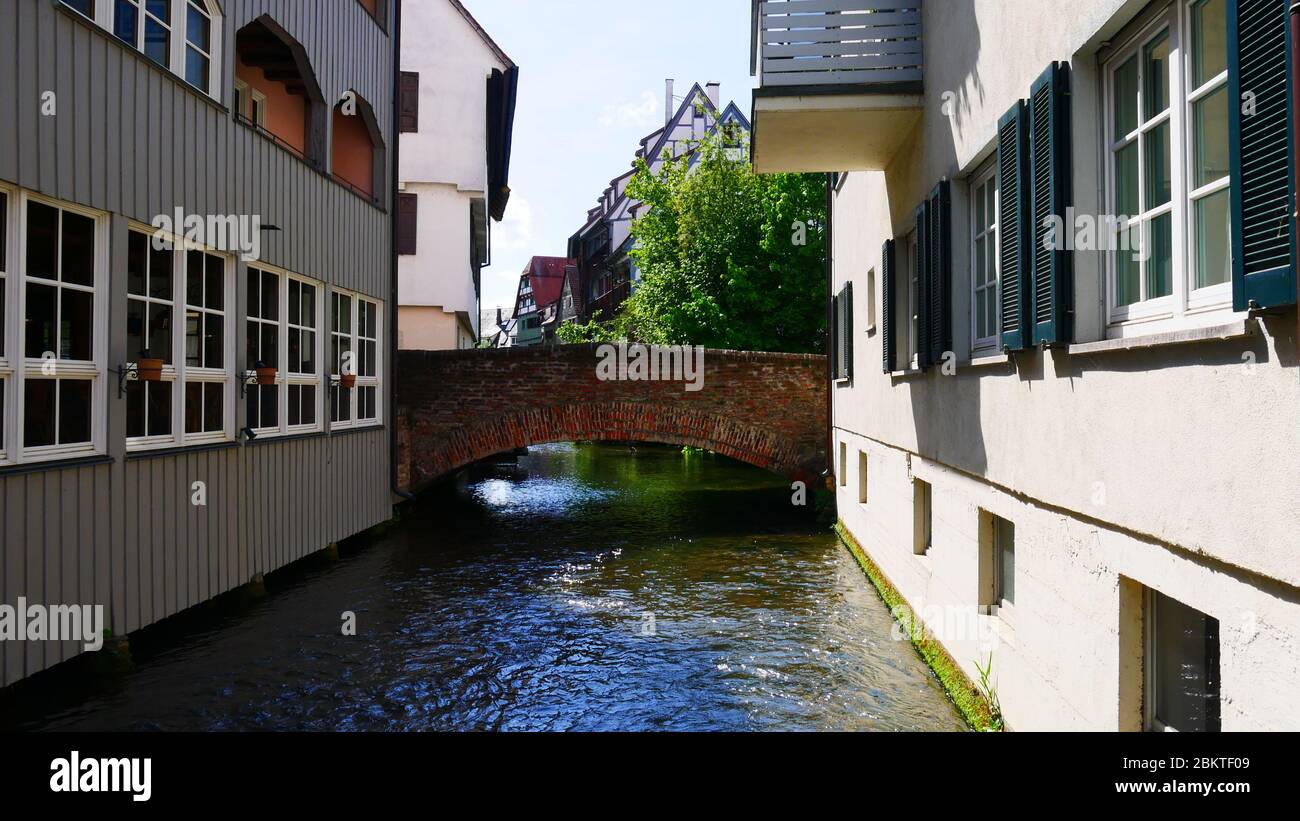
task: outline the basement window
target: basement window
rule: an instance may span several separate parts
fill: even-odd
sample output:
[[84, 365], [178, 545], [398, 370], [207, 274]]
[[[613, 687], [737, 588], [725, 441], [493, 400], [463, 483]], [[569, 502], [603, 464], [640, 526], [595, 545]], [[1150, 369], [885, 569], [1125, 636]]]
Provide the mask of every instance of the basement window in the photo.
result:
[[859, 450], [858, 469], [858, 500], [860, 504], [866, 504], [868, 501], [868, 455], [864, 452]]
[[1146, 594], [1146, 708], [1146, 728], [1151, 731], [1217, 732], [1221, 730], [1219, 621], [1156, 591], [1147, 589]]
[[980, 511], [979, 532], [979, 607], [981, 614], [1006, 616], [1015, 603], [1015, 548], [1016, 528], [1013, 522], [986, 511]]
[[839, 446], [839, 483], [840, 487], [847, 487], [848, 483], [847, 468], [847, 443], [841, 442]]
[[919, 556], [928, 555], [933, 543], [933, 531], [932, 486], [927, 482], [916, 478], [913, 483], [914, 487], [914, 553]]

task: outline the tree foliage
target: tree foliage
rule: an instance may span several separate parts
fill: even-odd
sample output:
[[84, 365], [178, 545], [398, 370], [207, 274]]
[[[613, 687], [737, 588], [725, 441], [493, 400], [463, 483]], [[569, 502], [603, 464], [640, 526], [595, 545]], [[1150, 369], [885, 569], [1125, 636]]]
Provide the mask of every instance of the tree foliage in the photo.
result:
[[676, 160], [667, 159], [655, 173], [640, 159], [628, 189], [630, 197], [645, 203], [631, 229], [637, 244], [631, 253], [640, 270], [639, 282], [614, 323], [613, 335], [647, 343], [780, 352], [819, 352], [824, 349], [825, 313], [824, 251], [826, 214], [824, 176], [811, 174], [755, 175], [748, 160], [748, 150], [739, 133], [719, 130], [699, 144], [696, 151]]

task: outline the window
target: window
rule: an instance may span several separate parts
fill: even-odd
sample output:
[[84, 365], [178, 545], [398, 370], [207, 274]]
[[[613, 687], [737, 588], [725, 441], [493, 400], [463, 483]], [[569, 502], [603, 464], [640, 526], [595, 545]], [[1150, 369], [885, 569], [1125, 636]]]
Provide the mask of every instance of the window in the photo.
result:
[[997, 348], [999, 335], [999, 286], [1000, 278], [998, 228], [998, 184], [996, 160], [991, 160], [973, 177], [970, 188], [972, 227], [971, 269], [972, 273], [972, 350]]
[[128, 236], [127, 300], [127, 361], [138, 364], [142, 358], [162, 360], [162, 381], [148, 382], [135, 378], [127, 384], [127, 447], [132, 450], [228, 440], [233, 432], [232, 373], [225, 309], [232, 285], [230, 261], [225, 257], [142, 228], [131, 230]]
[[833, 338], [833, 367], [836, 380], [851, 380], [853, 375], [854, 338], [853, 321], [853, 305], [852, 282], [847, 282], [831, 302], [834, 319]]
[[866, 330], [870, 335], [876, 331], [877, 321], [877, 277], [875, 268], [868, 271], [867, 325]]
[[24, 195], [16, 208], [6, 202], [8, 209], [22, 214], [16, 234], [23, 238], [18, 283], [5, 282], [20, 298], [21, 316], [3, 325], [8, 336], [0, 361], [0, 381], [3, 385], [6, 435], [3, 450], [10, 463], [104, 453], [104, 409], [103, 382], [107, 302], [102, 293], [106, 258], [102, 217], [94, 212]]
[[9, 243], [8, 232], [10, 222], [9, 217], [9, 193], [0, 188], [0, 464], [7, 462], [7, 448], [10, 441], [7, 426], [6, 402], [9, 394], [9, 377], [13, 371], [9, 359], [9, 347], [7, 343], [8, 324], [7, 320], [8, 258]]
[[74, 8], [106, 29], [127, 46], [143, 53], [160, 66], [185, 79], [188, 83], [206, 94], [214, 95], [214, 80], [219, 73], [213, 66], [214, 56], [220, 53], [220, 18], [215, 7], [206, 0], [63, 0], [64, 4]]
[[919, 335], [920, 277], [921, 263], [919, 249], [918, 231], [914, 230], [906, 239], [906, 246], [908, 250], [907, 269], [909, 273], [909, 283], [906, 293], [907, 302], [905, 314], [908, 318], [907, 332], [908, 340], [908, 368], [915, 369], [919, 367]]
[[1154, 590], [1146, 590], [1146, 624], [1147, 680], [1145, 704], [1147, 712], [1146, 725], [1148, 730], [1218, 732], [1220, 727], [1219, 621]]
[[399, 133], [406, 133], [419, 132], [419, 100], [420, 78], [419, 73], [402, 71], [400, 75], [399, 96]]
[[322, 429], [319, 361], [321, 341], [319, 331], [323, 306], [320, 284], [286, 272], [250, 266], [248, 270], [247, 313], [247, 369], [275, 368], [275, 384], [247, 386], [245, 402], [248, 426], [259, 435], [315, 432]]
[[1226, 0], [1180, 0], [1137, 33], [1107, 65], [1109, 171], [1109, 203], [1115, 218], [1108, 290], [1111, 325], [1158, 321], [1227, 308], [1231, 301], [1230, 195]]
[[860, 504], [866, 504], [868, 501], [868, 455], [864, 452], [859, 450], [858, 467], [858, 500]]
[[933, 533], [932, 487], [928, 482], [914, 478], [914, 554], [919, 555], [927, 555], [932, 547]]
[[840, 487], [847, 487], [848, 483], [847, 454], [847, 444], [842, 441], [839, 445], [839, 483]]
[[1014, 605], [1015, 597], [1015, 525], [1011, 522], [995, 516], [992, 521], [993, 528], [994, 590], [993, 602], [1000, 606]]
[[398, 234], [397, 241], [399, 255], [415, 255], [417, 251], [418, 217], [418, 196], [413, 193], [400, 193], [396, 196], [398, 200], [397, 227]]
[[260, 127], [265, 128], [266, 112], [266, 95], [260, 91], [250, 87], [244, 80], [236, 79], [234, 84], [233, 111], [240, 117]]
[[[331, 295], [331, 416], [332, 428], [378, 423], [380, 419], [380, 341], [381, 311], [377, 302], [347, 292], [333, 291]], [[343, 377], [355, 377], [355, 385], [349, 389], [342, 383]]]

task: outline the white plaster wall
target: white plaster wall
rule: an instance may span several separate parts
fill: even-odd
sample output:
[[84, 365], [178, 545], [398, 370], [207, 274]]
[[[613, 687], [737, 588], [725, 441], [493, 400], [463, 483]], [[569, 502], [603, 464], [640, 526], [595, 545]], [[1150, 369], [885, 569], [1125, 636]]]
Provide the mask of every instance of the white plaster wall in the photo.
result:
[[[1221, 620], [1224, 728], [1297, 727], [1300, 635], [1300, 390], [1294, 310], [1260, 323], [1256, 337], [1084, 355], [1059, 352], [1017, 354], [1015, 364], [960, 365], [954, 377], [931, 373], [894, 379], [883, 374], [881, 334], [867, 332], [867, 271], [879, 269], [882, 244], [909, 229], [914, 208], [943, 176], [954, 180], [954, 342], [960, 362], [969, 357], [969, 261], [965, 178], [993, 148], [998, 120], [1053, 60], [1069, 60], [1073, 70], [1075, 204], [1083, 211], [1101, 210], [1097, 48], [1146, 4], [1121, 0], [943, 0], [926, 4], [926, 108], [922, 121], [885, 173], [851, 173], [835, 201], [835, 289], [854, 279], [855, 373], [851, 384], [834, 389], [835, 425], [850, 441], [850, 482], [839, 494], [843, 519], [912, 603], [975, 605], [978, 506], [1002, 505], [1017, 526], [1019, 618], [1000, 667], [1003, 705], [1016, 728], [1116, 727], [1118, 577], [1126, 575]], [[912, 506], [905, 454], [913, 454], [918, 474], [934, 474], [936, 550], [927, 567], [911, 557]], [[1103, 338], [1101, 254], [1076, 252], [1076, 343]], [[856, 500], [856, 445], [865, 440], [885, 450], [878, 472], [887, 502], [860, 509]], [[976, 648], [958, 643], [949, 649], [972, 674]], [[1250, 639], [1240, 627], [1251, 613], [1262, 625]], [[955, 94], [955, 115], [944, 114], [945, 90]], [[884, 285], [877, 280], [877, 317]]]
[[447, 183], [468, 191], [483, 192], [486, 188], [486, 108], [487, 80], [493, 69], [505, 70], [506, 66], [448, 0], [422, 0], [404, 5], [401, 64], [402, 70], [420, 73], [420, 108], [419, 133], [402, 135], [399, 176], [402, 181]]
[[417, 254], [399, 256], [399, 284], [400, 304], [406, 306], [438, 306], [449, 312], [468, 311], [474, 323], [479, 323], [479, 309], [473, 283], [470, 258], [470, 239], [471, 235], [470, 206], [475, 197], [450, 185], [417, 184], [407, 183], [404, 193], [415, 193], [418, 198]]

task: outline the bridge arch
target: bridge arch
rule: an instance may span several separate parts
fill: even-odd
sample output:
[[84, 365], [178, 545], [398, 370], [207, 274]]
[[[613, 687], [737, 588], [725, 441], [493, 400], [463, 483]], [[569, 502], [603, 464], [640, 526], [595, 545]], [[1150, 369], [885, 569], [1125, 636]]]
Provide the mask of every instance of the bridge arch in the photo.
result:
[[812, 483], [826, 467], [826, 376], [824, 356], [705, 351], [703, 379], [698, 390], [687, 390], [681, 381], [600, 380], [597, 368], [597, 345], [545, 348], [399, 353], [396, 365], [399, 484], [415, 492], [441, 477], [481, 459], [523, 447], [565, 441], [640, 441], [704, 448], [787, 477]]

